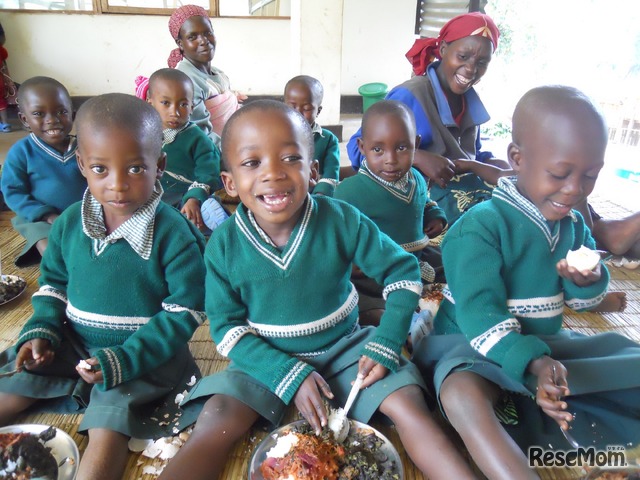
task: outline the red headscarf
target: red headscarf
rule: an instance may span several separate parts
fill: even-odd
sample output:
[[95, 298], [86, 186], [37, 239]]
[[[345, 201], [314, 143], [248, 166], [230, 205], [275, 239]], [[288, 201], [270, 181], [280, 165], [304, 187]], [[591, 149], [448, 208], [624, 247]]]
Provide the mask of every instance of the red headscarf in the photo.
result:
[[[178, 40], [181, 27], [189, 18], [196, 16], [202, 16], [210, 22], [207, 11], [202, 7], [194, 5], [185, 5], [178, 8], [172, 13], [168, 23], [170, 33], [174, 40]], [[169, 67], [173, 68], [184, 58], [179, 48], [176, 48], [171, 51], [167, 61]]]
[[411, 49], [407, 52], [406, 56], [413, 66], [413, 70], [416, 75], [423, 75], [426, 71], [427, 66], [436, 59], [440, 59], [439, 49], [441, 40], [449, 43], [470, 36], [480, 36], [488, 38], [493, 45], [494, 51], [497, 47], [500, 33], [497, 27], [493, 21], [488, 15], [477, 12], [473, 12], [457, 16], [447, 22], [441, 29], [437, 38], [423, 38], [417, 39]]

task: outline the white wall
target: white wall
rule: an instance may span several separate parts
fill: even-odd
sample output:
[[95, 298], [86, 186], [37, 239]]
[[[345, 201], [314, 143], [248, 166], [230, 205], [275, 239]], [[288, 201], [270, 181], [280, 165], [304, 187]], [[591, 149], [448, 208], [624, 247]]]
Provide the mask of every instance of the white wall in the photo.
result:
[[[158, 68], [166, 66], [166, 57], [174, 45], [167, 28], [167, 16], [63, 14], [49, 13], [20, 13], [0, 11], [0, 21], [5, 29], [10, 57], [8, 63], [13, 77], [19, 82], [36, 75], [52, 76], [66, 85], [72, 95], [94, 95], [113, 91], [133, 92], [135, 75], [148, 75]], [[409, 64], [404, 57], [413, 40], [415, 0], [396, 0], [390, 8], [388, 0], [344, 0], [343, 25], [336, 25], [336, 35], [343, 34], [341, 94], [357, 94], [358, 85], [373, 81], [382, 81], [392, 86], [407, 79], [410, 74]], [[219, 42], [214, 64], [229, 74], [233, 87], [248, 94], [280, 95], [287, 79], [299, 73], [300, 61], [291, 58], [291, 20], [218, 18], [212, 21]]]

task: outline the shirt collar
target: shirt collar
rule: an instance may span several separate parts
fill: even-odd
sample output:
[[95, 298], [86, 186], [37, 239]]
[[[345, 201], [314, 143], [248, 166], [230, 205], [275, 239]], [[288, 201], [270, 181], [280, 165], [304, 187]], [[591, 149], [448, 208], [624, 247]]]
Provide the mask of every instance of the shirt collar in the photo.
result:
[[152, 195], [146, 203], [134, 212], [133, 216], [107, 236], [102, 205], [93, 196], [87, 188], [83, 198], [81, 211], [83, 230], [86, 235], [91, 238], [96, 255], [100, 255], [108, 245], [120, 239], [125, 239], [138, 255], [147, 261], [151, 256], [156, 211], [160, 202], [163, 190], [159, 180], [157, 180]]
[[[427, 69], [426, 74], [429, 78], [434, 91], [437, 108], [442, 122], [447, 127], [458, 127], [453, 116], [446, 97], [436, 73], [436, 69], [441, 61], [431, 62]], [[464, 95], [466, 102], [466, 107], [472, 120], [474, 125], [480, 125], [490, 120], [490, 117], [488, 113], [473, 86]]]
[[186, 129], [190, 124], [190, 122], [187, 122], [181, 127], [177, 129], [163, 129], [163, 146], [172, 143], [175, 139], [179, 133]]
[[313, 122], [315, 123], [311, 126], [312, 133], [315, 134], [317, 133], [323, 136], [322, 128], [317, 122]]
[[369, 169], [367, 164], [366, 159], [363, 159], [361, 166], [367, 173], [377, 181], [383, 185], [389, 187], [397, 189], [405, 193], [408, 189], [409, 183], [409, 176], [410, 170], [406, 172], [404, 176], [394, 182], [387, 181], [376, 175]]

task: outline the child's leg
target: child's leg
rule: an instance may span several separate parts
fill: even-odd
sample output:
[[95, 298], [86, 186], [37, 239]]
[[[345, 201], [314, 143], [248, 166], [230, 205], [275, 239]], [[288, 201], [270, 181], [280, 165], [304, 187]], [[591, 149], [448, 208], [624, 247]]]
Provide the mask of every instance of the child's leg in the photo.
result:
[[593, 225], [593, 234], [597, 242], [598, 242], [609, 251], [616, 255], [628, 256], [632, 258], [640, 258], [640, 211], [622, 219], [603, 219], [594, 220]]
[[38, 399], [5, 393], [0, 393], [0, 425], [7, 425], [11, 423], [19, 413], [25, 410], [36, 402]]
[[452, 425], [460, 435], [473, 459], [485, 475], [492, 480], [502, 479], [506, 480], [535, 479], [539, 478], [534, 469], [529, 467], [526, 457], [501, 425], [494, 412], [494, 406], [498, 399], [499, 393], [498, 387], [475, 373], [462, 371], [451, 374], [442, 384], [440, 396], [445, 411]]
[[400, 436], [403, 445], [409, 456], [424, 475], [430, 479], [471, 479], [476, 478], [470, 467], [451, 441], [430, 414], [422, 392], [419, 387], [412, 385], [400, 389], [394, 392], [383, 401], [380, 407], [380, 411], [389, 417], [394, 423]]
[[35, 244], [36, 248], [40, 254], [40, 256], [43, 256], [46, 249], [48, 245], [48, 240], [49, 239], [45, 238], [40, 240]]
[[218, 394], [213, 396], [206, 402], [202, 411], [199, 416], [189, 440], [182, 446], [178, 453], [168, 464], [160, 476], [158, 480], [181, 480], [187, 477], [191, 480], [209, 480], [218, 479], [228, 460], [228, 455], [235, 444], [249, 429], [258, 418], [258, 414], [252, 409], [233, 397]]
[[128, 458], [128, 441], [129, 437], [118, 432], [100, 428], [95, 429], [90, 429], [88, 433], [89, 439], [86, 449], [79, 464], [77, 480], [119, 480], [122, 478]]

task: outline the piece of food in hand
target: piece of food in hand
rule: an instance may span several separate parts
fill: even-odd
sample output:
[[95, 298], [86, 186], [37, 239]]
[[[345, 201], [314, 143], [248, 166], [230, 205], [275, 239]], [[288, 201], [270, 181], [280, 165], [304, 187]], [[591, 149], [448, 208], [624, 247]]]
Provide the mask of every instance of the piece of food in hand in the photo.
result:
[[81, 369], [92, 371], [93, 369], [92, 365], [89, 364], [86, 360], [82, 359], [81, 359], [78, 364], [77, 367]]
[[598, 252], [590, 249], [582, 245], [578, 250], [570, 250], [565, 257], [568, 265], [580, 271], [589, 271], [594, 269], [599, 263], [601, 258]]

